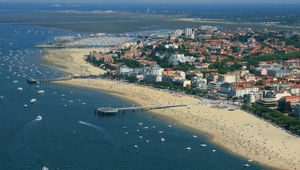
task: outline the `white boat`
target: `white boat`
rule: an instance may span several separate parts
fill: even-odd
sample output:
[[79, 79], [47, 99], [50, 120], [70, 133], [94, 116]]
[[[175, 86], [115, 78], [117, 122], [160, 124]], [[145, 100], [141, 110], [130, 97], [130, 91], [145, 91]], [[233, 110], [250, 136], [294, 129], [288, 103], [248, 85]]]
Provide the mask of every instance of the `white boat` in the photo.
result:
[[202, 147], [206, 147], [208, 145], [204, 144], [199, 145]]
[[161, 138], [161, 142], [164, 142], [165, 140], [165, 138]]
[[29, 106], [26, 104], [24, 104], [24, 108], [27, 108]]
[[37, 116], [35, 120], [40, 121], [42, 120], [42, 116]]
[[158, 131], [158, 133], [162, 134], [164, 132], [162, 131]]
[[253, 162], [253, 160], [251, 159], [249, 159], [248, 162]]
[[36, 102], [36, 98], [35, 100], [34, 98], [30, 100], [30, 103], [33, 104]]
[[144, 124], [140, 122], [140, 123], [137, 124], [141, 126]]
[[38, 90], [37, 92], [38, 94], [42, 94], [46, 92], [43, 90]]
[[244, 164], [244, 167], [250, 167], [250, 165], [248, 164]]
[[137, 149], [139, 147], [137, 145], [133, 145], [135, 146], [133, 147]]
[[186, 147], [186, 150], [191, 150], [191, 147]]
[[17, 89], [18, 91], [22, 91], [24, 89], [22, 87], [18, 87]]
[[128, 132], [123, 133], [126, 135], [128, 135]]
[[45, 166], [44, 167], [43, 165], [42, 170], [48, 170], [50, 169]]
[[193, 135], [193, 138], [197, 138], [197, 136], [195, 135]]
[[217, 151], [213, 149], [212, 152], [216, 152]]
[[149, 140], [144, 141], [147, 143], [149, 143]]

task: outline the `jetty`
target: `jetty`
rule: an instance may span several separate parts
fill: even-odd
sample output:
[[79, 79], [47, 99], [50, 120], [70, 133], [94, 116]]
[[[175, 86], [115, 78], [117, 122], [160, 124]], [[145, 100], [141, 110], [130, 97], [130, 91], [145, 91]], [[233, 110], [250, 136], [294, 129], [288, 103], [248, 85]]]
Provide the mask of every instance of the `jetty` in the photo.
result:
[[163, 109], [175, 107], [179, 107], [192, 106], [198, 105], [201, 103], [194, 103], [192, 104], [182, 104], [164, 105], [149, 106], [141, 107], [126, 107], [120, 108], [104, 107], [100, 107], [96, 109], [95, 110], [95, 114], [98, 114], [100, 116], [110, 116], [117, 115], [119, 113], [123, 113], [123, 114], [127, 112], [140, 112], [152, 110], [159, 109]]
[[45, 83], [49, 83], [57, 81], [59, 81], [70, 80], [74, 77], [70, 75], [69, 76], [57, 78], [49, 79], [32, 79], [34, 78], [27, 79], [27, 83], [30, 84], [34, 84]]

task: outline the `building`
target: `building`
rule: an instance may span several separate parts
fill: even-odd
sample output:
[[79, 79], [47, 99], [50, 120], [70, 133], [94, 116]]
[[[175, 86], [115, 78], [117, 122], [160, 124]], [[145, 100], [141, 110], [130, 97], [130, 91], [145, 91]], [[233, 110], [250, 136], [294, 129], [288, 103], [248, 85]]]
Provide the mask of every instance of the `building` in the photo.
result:
[[263, 98], [259, 100], [258, 99], [257, 104], [259, 104], [261, 106], [270, 108], [271, 109], [277, 109], [277, 100], [276, 102], [275, 98]]
[[219, 74], [217, 73], [212, 73], [208, 74], [206, 78], [207, 78], [207, 81], [217, 82], [218, 78], [219, 78]]
[[234, 86], [233, 84], [229, 83], [223, 83], [220, 87], [220, 92], [223, 93], [227, 94], [231, 91]]
[[290, 76], [290, 71], [288, 70], [279, 69], [275, 68], [276, 69], [267, 69], [267, 75], [274, 77], [281, 77]]
[[128, 76], [132, 74], [133, 74], [133, 68], [131, 68], [125, 65], [120, 65], [122, 66], [117, 67], [117, 75]]
[[229, 93], [230, 96], [235, 97], [244, 97], [242, 96], [247, 95], [251, 93], [256, 93], [260, 90], [256, 87], [246, 87], [248, 88], [243, 87], [239, 87], [237, 88], [233, 88]]
[[174, 54], [172, 55], [171, 55], [169, 59], [169, 63], [173, 64], [174, 65], [178, 65], [179, 63], [194, 62], [195, 62], [196, 58], [195, 58], [192, 56], [186, 56], [183, 54]]
[[220, 74], [218, 78], [218, 81], [223, 82], [229, 83], [233, 83], [237, 81], [237, 76], [236, 75], [224, 74]]
[[296, 95], [298, 96], [288, 96], [282, 97], [279, 101], [278, 106], [280, 111], [285, 112], [291, 112], [293, 108], [296, 104], [297, 103], [300, 101], [300, 95]]
[[283, 62], [283, 66], [287, 67], [288, 68], [299, 68], [300, 66], [300, 58], [295, 58], [297, 59], [286, 60]]
[[175, 82], [182, 82], [186, 80], [185, 77], [185, 72], [181, 71], [165, 71], [163, 74], [162, 81], [165, 82], [170, 83], [168, 84], [173, 84]]
[[293, 112], [293, 116], [300, 118], [300, 102], [296, 103], [296, 105], [294, 107]]
[[187, 37], [191, 37], [193, 33], [193, 32], [192, 28], [186, 28], [185, 31], [185, 36]]
[[220, 90], [221, 86], [223, 83], [221, 82], [210, 82], [208, 85], [208, 89], [216, 89]]
[[207, 80], [204, 78], [197, 77], [193, 77], [191, 80], [192, 87], [202, 88], [206, 88], [207, 86]]

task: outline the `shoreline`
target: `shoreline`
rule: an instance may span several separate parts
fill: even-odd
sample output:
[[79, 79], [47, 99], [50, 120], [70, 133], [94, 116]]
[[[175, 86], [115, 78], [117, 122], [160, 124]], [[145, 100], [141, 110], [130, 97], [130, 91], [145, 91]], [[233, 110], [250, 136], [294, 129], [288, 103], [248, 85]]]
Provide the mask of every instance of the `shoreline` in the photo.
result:
[[[245, 158], [251, 159], [259, 164], [277, 169], [300, 169], [300, 139], [287, 133], [271, 124], [256, 117], [246, 112], [239, 110], [232, 111], [224, 110], [202, 106], [191, 106], [193, 107], [173, 108], [151, 111], [151, 113], [157, 114], [173, 121], [179, 124], [197, 131], [208, 136], [210, 141], [215, 144], [224, 148], [230, 152]], [[75, 79], [72, 80], [56, 82], [59, 84], [75, 86], [100, 90], [116, 97], [144, 106], [148, 105], [165, 104], [194, 103], [200, 100], [189, 96], [180, 95], [160, 90], [138, 86], [129, 83], [97, 79]], [[61, 65], [66, 68], [54, 68], [61, 71], [73, 74], [95, 74], [104, 71], [91, 65], [84, 60], [84, 54], [94, 49], [66, 49], [54, 50], [46, 49], [47, 54], [43, 56], [44, 61], [57, 65]]]

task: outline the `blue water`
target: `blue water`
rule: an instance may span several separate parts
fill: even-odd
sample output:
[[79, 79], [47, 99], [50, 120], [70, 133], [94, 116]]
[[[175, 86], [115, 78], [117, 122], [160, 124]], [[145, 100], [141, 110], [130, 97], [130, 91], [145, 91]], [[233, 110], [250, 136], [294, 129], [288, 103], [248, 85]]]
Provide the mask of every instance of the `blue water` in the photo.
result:
[[[251, 165], [248, 169], [267, 169], [253, 163], [249, 163], [244, 159], [236, 156], [210, 143], [206, 137], [198, 133], [175, 124], [158, 116], [148, 113], [133, 113], [112, 117], [100, 117], [93, 114], [94, 109], [99, 106], [130, 106], [130, 103], [98, 91], [52, 84], [27, 85], [26, 81], [27, 77], [42, 78], [58, 77], [62, 74], [41, 65], [41, 61], [38, 57], [43, 52], [32, 47], [36, 44], [50, 42], [58, 35], [70, 35], [74, 33], [61, 30], [35, 27], [0, 24], [0, 145], [0, 169], [7, 170], [17, 170], [21, 169], [38, 170], [45, 166], [51, 169], [82, 169], [86, 170], [105, 169], [134, 169], [138, 170], [145, 169], [226, 169], [230, 170], [244, 169], [243, 165], [247, 163]], [[37, 103], [30, 104], [31, 98], [37, 98]], [[37, 90], [45, 90], [45, 94], [38, 94]], [[38, 115], [43, 116], [41, 121], [35, 120]], [[208, 146], [204, 148], [199, 145], [204, 143]], [[185, 147], [192, 147], [190, 151], [186, 151]], [[18, 91], [17, 87], [22, 87], [23, 91]], [[161, 142], [161, 137], [165, 138], [165, 142]], [[24, 104], [28, 104], [28, 108], [24, 108]], [[199, 138], [192, 138], [196, 134]], [[213, 148], [217, 152], [210, 152]], [[157, 131], [163, 131], [162, 135]]]

